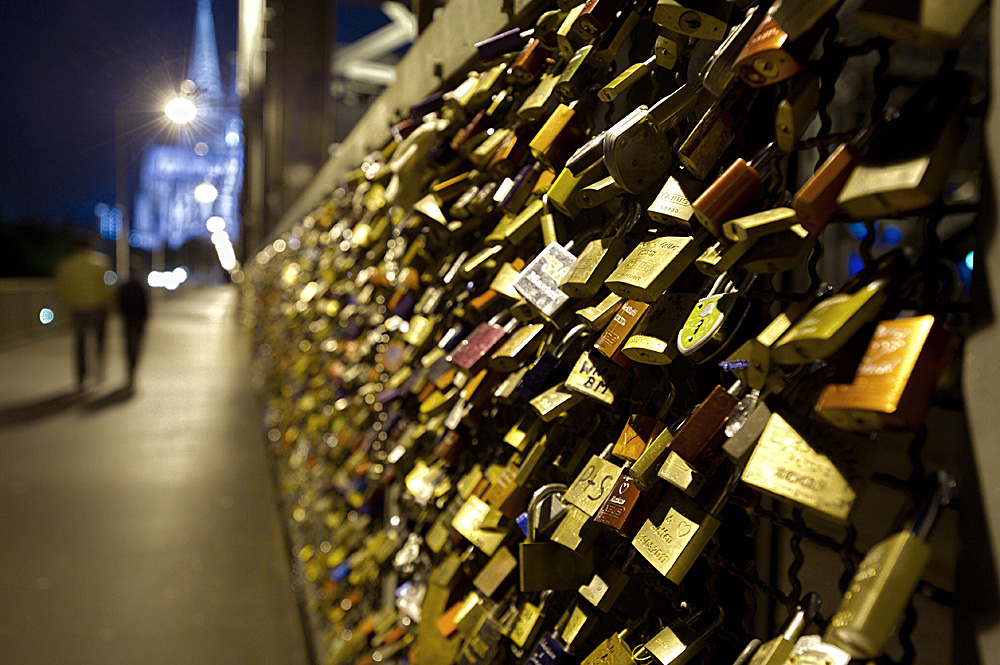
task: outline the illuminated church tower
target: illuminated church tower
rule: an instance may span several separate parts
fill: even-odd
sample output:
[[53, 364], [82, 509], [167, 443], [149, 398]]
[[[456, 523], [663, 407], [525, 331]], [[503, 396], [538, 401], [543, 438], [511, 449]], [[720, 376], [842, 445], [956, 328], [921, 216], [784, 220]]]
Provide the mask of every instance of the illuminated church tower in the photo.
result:
[[[140, 176], [140, 189], [135, 201], [133, 232], [129, 235], [131, 244], [151, 251], [165, 242], [174, 250], [193, 238], [210, 236], [206, 224], [211, 217], [220, 217], [232, 242], [236, 242], [240, 230], [238, 204], [242, 182], [243, 152], [242, 125], [235, 91], [224, 91], [221, 79], [211, 0], [197, 0], [195, 27], [186, 85], [197, 108], [196, 119], [179, 128], [174, 145], [152, 145], [144, 152]], [[217, 195], [210, 201], [213, 187]]]

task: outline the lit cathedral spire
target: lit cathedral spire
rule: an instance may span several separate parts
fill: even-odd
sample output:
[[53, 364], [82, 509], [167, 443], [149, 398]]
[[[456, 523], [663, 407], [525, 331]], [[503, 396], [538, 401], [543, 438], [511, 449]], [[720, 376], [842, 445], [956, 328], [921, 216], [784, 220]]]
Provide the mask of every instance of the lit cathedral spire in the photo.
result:
[[211, 0], [198, 0], [193, 44], [187, 77], [195, 83], [200, 94], [212, 100], [222, 99], [223, 95], [220, 77], [220, 68], [213, 16], [212, 11]]

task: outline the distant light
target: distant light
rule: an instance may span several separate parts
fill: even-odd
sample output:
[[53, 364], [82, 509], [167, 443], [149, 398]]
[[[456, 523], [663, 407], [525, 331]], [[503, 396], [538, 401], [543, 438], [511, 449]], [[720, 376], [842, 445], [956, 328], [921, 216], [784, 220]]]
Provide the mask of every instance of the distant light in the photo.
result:
[[218, 195], [218, 191], [216, 187], [209, 183], [201, 183], [195, 187], [194, 194], [196, 200], [202, 203], [211, 203], [215, 201]]
[[197, 142], [194, 147], [194, 151], [197, 155], [202, 156], [206, 155], [209, 151], [209, 147], [206, 143], [202, 142]]
[[104, 273], [104, 280], [105, 284], [110, 286], [116, 284], [118, 277], [116, 273], [112, 270], [109, 270]]
[[237, 147], [241, 144], [240, 133], [233, 131], [231, 131], [226, 133], [225, 140], [227, 145], [231, 147]]
[[273, 242], [273, 247], [276, 252], [283, 252], [286, 248], [286, 242], [282, 239], [278, 239]]
[[227, 232], [223, 230], [211, 233], [211, 239], [212, 243], [217, 246], [231, 244], [231, 239]]
[[213, 233], [223, 231], [225, 230], [225, 221], [222, 217], [216, 216], [211, 216], [206, 222], [206, 227], [208, 231]]
[[189, 275], [188, 271], [182, 266], [180, 266], [175, 268], [172, 272], [173, 276], [177, 279], [178, 283], [184, 283], [187, 279]]
[[166, 104], [164, 111], [168, 118], [172, 121], [178, 124], [185, 124], [193, 120], [197, 115], [197, 107], [190, 99], [182, 97], [175, 97]]
[[46, 308], [41, 308], [39, 315], [39, 319], [42, 324], [46, 325], [50, 323], [54, 320], [55, 316], [53, 310]]
[[864, 268], [864, 264], [860, 256], [856, 253], [852, 253], [849, 258], [848, 265], [848, 275], [852, 276], [858, 273]]
[[902, 234], [899, 229], [888, 225], [883, 231], [882, 236], [882, 241], [890, 245], [898, 245], [902, 240]]
[[966, 254], [964, 262], [966, 267], [971, 271], [973, 270], [974, 260], [974, 251], [970, 251]]
[[864, 239], [867, 235], [867, 230], [864, 222], [850, 222], [845, 224], [845, 228], [852, 237], [859, 240]]

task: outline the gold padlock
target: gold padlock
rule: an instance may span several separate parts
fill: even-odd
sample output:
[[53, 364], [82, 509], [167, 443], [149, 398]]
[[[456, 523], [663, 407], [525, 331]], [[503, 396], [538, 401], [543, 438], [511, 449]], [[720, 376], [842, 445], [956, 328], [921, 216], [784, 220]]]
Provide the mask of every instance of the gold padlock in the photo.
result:
[[691, 236], [665, 236], [640, 243], [612, 273], [605, 282], [611, 291], [626, 298], [646, 302], [653, 302], [663, 295], [684, 270], [698, 257], [701, 252]]

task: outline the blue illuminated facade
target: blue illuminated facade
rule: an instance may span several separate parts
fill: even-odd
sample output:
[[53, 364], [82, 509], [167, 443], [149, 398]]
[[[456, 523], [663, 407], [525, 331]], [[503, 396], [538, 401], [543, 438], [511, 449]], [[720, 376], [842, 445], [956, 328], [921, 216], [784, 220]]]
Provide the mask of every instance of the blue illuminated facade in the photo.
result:
[[[175, 145], [154, 145], [147, 148], [142, 159], [139, 190], [134, 203], [133, 222], [129, 240], [132, 246], [153, 250], [165, 243], [174, 250], [192, 238], [209, 237], [205, 222], [211, 217], [221, 217], [232, 242], [236, 243], [239, 237], [239, 199], [242, 185], [244, 148], [238, 98], [234, 90], [226, 91], [222, 87], [211, 0], [198, 0], [191, 59], [187, 77], [194, 85], [193, 99], [198, 110], [196, 119], [180, 128]], [[212, 184], [219, 193], [213, 202], [200, 202], [195, 197], [195, 188], [202, 183]]]

